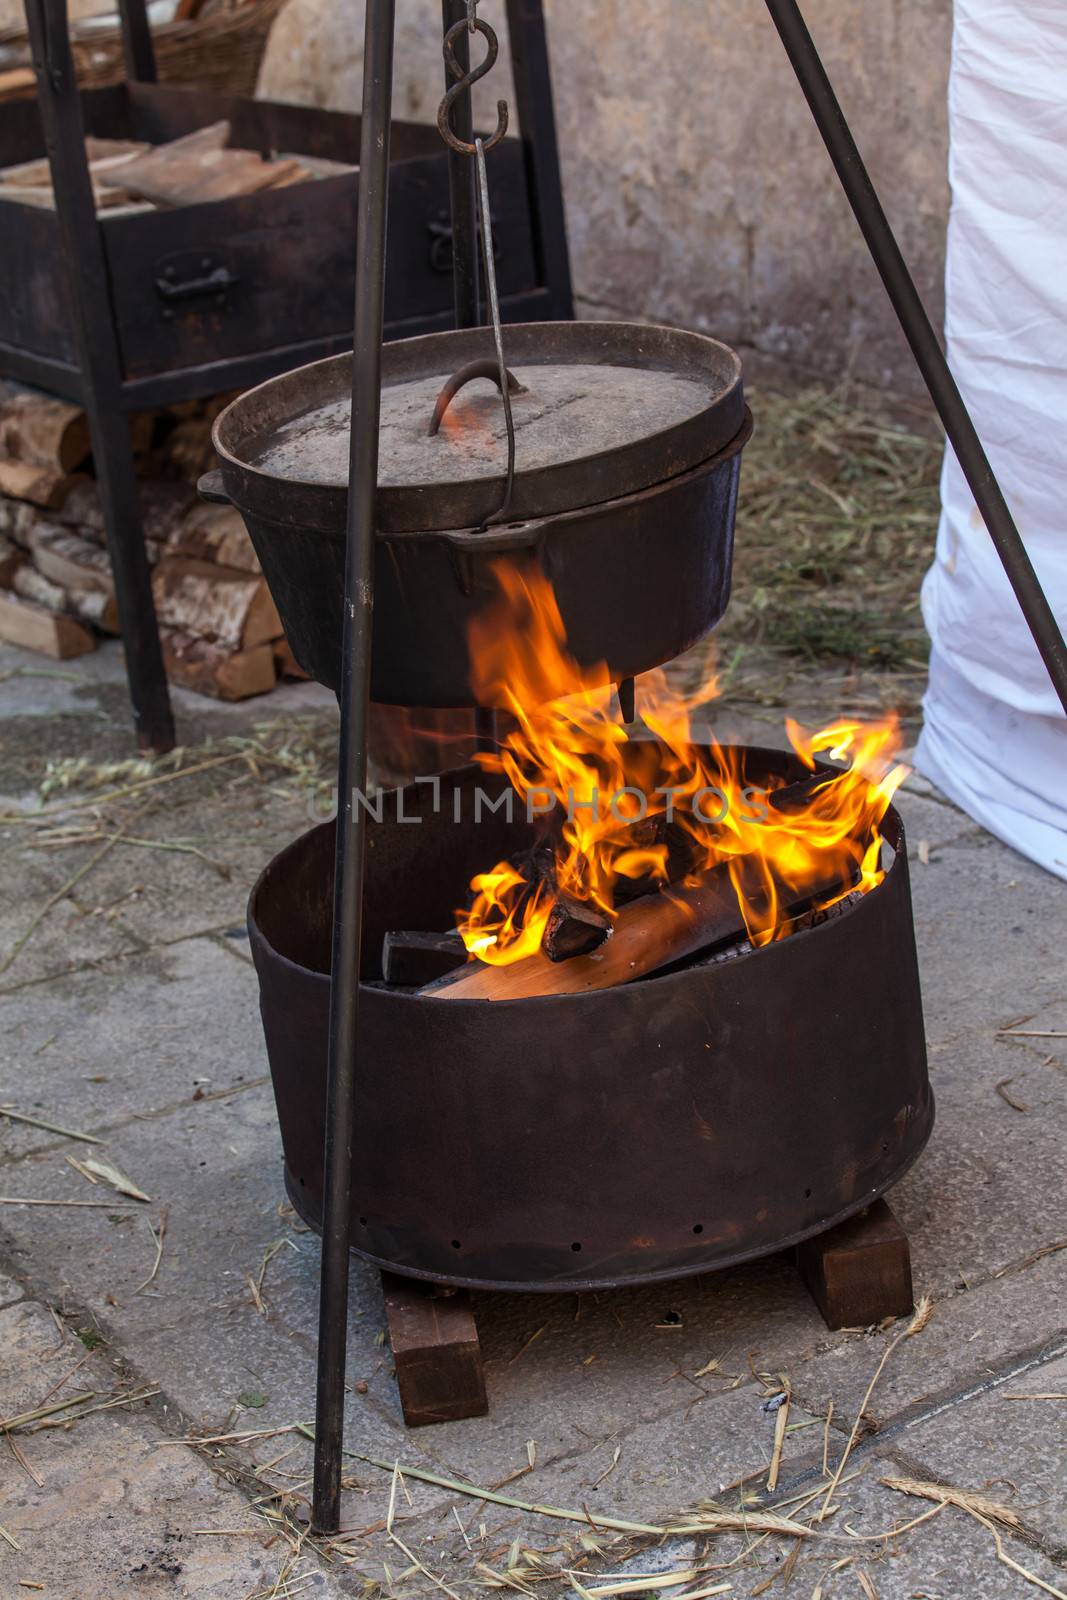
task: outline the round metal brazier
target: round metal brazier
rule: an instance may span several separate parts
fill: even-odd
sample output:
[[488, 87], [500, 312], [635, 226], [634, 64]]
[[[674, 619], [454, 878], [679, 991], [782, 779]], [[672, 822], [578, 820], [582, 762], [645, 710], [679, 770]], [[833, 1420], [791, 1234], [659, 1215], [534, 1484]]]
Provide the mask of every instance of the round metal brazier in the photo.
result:
[[[932, 1117], [902, 824], [891, 810], [883, 827], [894, 857], [883, 883], [841, 916], [763, 949], [595, 993], [503, 1003], [458, 1001], [445, 1005], [378, 983], [381, 940], [390, 928], [447, 928], [472, 870], [522, 845], [527, 825], [485, 812], [473, 825], [473, 793], [485, 776], [468, 771], [442, 778], [438, 807], [427, 785], [404, 793], [403, 816], [369, 825], [351, 1234], [357, 1251], [393, 1271], [445, 1282], [543, 1291], [653, 1280], [699, 1272], [777, 1250], [857, 1212], [893, 1184], [926, 1144]], [[268, 866], [250, 897], [249, 925], [291, 1199], [313, 1227], [320, 1221], [334, 831], [328, 823], [299, 838]], [[751, 750], [746, 755], [748, 780], [800, 776], [799, 763], [780, 753]]]

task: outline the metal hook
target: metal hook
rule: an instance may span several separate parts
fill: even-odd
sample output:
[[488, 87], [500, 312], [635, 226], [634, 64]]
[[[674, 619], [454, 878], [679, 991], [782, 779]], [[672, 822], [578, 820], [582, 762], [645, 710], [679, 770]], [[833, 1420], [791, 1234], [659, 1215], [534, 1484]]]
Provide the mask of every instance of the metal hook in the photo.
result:
[[[442, 138], [456, 152], [471, 156], [476, 155], [476, 146], [457, 137], [449, 123], [451, 107], [460, 96], [471, 91], [473, 85], [487, 74], [496, 62], [499, 52], [499, 44], [496, 33], [485, 21], [474, 15], [472, 28], [470, 20], [471, 12], [468, 8], [468, 17], [454, 24], [444, 39], [443, 52], [447, 68], [458, 81], [448, 90], [438, 109], [437, 126]], [[467, 70], [457, 61], [454, 50], [454, 41], [458, 34], [468, 30], [482, 34], [487, 43], [487, 55], [478, 66]], [[484, 144], [484, 150], [489, 151], [504, 138], [508, 130], [509, 116], [507, 102], [501, 99], [497, 103], [498, 122], [496, 130]]]

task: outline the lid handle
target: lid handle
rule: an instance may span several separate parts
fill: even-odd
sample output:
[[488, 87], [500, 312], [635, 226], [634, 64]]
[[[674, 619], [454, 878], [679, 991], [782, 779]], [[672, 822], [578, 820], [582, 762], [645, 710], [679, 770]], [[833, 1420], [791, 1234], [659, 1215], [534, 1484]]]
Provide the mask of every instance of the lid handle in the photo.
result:
[[[480, 358], [467, 363], [448, 379], [438, 394], [428, 432], [431, 437], [437, 435], [446, 411], [458, 392], [468, 383], [479, 378], [489, 379], [502, 391], [499, 367], [495, 358]], [[505, 369], [510, 394], [519, 394], [527, 392], [510, 370]]]

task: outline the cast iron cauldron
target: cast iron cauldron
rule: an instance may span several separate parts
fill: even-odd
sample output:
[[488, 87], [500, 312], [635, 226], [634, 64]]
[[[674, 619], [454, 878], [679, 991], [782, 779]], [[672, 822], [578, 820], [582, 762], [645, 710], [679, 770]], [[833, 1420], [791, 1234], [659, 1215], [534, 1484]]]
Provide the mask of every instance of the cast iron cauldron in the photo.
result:
[[[491, 562], [501, 556], [538, 562], [554, 586], [572, 652], [585, 666], [605, 659], [616, 682], [673, 658], [701, 638], [722, 616], [728, 600], [741, 451], [751, 433], [737, 354], [714, 340], [676, 330], [623, 324], [539, 323], [505, 329], [507, 363], [522, 390], [512, 399], [517, 431], [517, 474], [507, 524], [480, 526], [500, 502], [505, 458], [499, 395], [483, 383], [458, 397], [435, 436], [429, 429], [438, 392], [456, 369], [493, 351], [490, 329], [445, 333], [389, 344], [384, 349], [372, 698], [386, 703], [426, 706], [471, 705], [466, 634], [472, 617], [497, 593]], [[242, 512], [297, 660], [312, 677], [337, 690], [340, 680], [351, 357], [342, 355], [273, 379], [234, 401], [215, 422], [214, 439], [222, 469], [201, 482], [203, 494], [232, 503]]]
[[[451, 1283], [542, 1291], [648, 1281], [704, 1271], [780, 1249], [858, 1212], [897, 1181], [924, 1147], [933, 1123], [902, 824], [891, 810], [882, 825], [893, 859], [883, 883], [838, 917], [758, 951], [690, 965], [613, 990], [509, 1002], [453, 1001], [446, 1005], [380, 983], [379, 953], [386, 930], [447, 928], [472, 871], [528, 843], [526, 823], [488, 811], [473, 825], [472, 791], [490, 780], [470, 770], [442, 777], [439, 810], [425, 784], [403, 792], [404, 822], [369, 823], [350, 1235], [358, 1252], [395, 1272]], [[249, 930], [292, 1202], [314, 1228], [321, 1221], [334, 829], [327, 823], [295, 841], [267, 867], [250, 897]], [[807, 770], [791, 755], [752, 749], [744, 754], [747, 781], [762, 783], [771, 771], [791, 782]], [[457, 791], [464, 823], [454, 822]]]

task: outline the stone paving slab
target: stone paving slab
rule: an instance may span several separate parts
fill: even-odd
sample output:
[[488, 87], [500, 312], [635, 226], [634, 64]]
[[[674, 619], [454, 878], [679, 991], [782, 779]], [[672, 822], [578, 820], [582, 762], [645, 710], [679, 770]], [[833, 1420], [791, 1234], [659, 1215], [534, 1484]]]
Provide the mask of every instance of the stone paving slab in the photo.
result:
[[[132, 1595], [190, 1600], [247, 1600], [253, 1593], [270, 1594], [288, 1550], [269, 1525], [253, 1515], [247, 1498], [198, 1454], [165, 1434], [166, 1404], [145, 1396], [107, 1345], [89, 1348], [41, 1302], [25, 1300], [0, 1311], [0, 1416], [9, 1419], [48, 1404], [91, 1394], [89, 1406], [133, 1394], [135, 1402], [110, 1411], [33, 1424], [12, 1435], [15, 1447], [0, 1452], [0, 1523], [8, 1537], [0, 1541], [0, 1595], [31, 1593], [22, 1583], [37, 1585], [49, 1600], [121, 1600]], [[328, 1600], [337, 1590], [310, 1555], [299, 1569], [309, 1576], [302, 1592]]]
[[[104, 1153], [152, 1198], [147, 1207], [82, 1180], [63, 1159], [74, 1146], [55, 1148], [26, 1157], [4, 1175], [24, 1197], [105, 1201], [107, 1209], [34, 1207], [18, 1214], [18, 1244], [24, 1259], [35, 1253], [38, 1278], [67, 1284], [72, 1295], [126, 1337], [210, 1311], [219, 1315], [251, 1300], [245, 1277], [258, 1271], [264, 1250], [287, 1229], [277, 1214], [282, 1195], [278, 1182], [279, 1148], [270, 1087], [263, 1083], [228, 1100], [192, 1102], [167, 1115], [131, 1121], [109, 1136]], [[163, 1208], [167, 1210], [167, 1235], [159, 1271], [151, 1286], [136, 1292], [153, 1264], [155, 1250], [146, 1221], [157, 1222]], [[15, 1208], [5, 1208], [8, 1227]]]
[[1062, 1194], [1067, 1176], [1067, 1151], [1058, 1130], [1067, 1105], [1067, 1082], [1045, 1068], [1040, 1082], [1027, 1080], [1027, 1092], [1048, 1105], [1049, 1114], [1018, 1113], [997, 1095], [995, 1085], [1008, 1075], [998, 1043], [979, 1033], [959, 1040], [950, 1049], [931, 1056], [931, 1079], [938, 1104], [937, 1121], [929, 1146], [916, 1165], [890, 1196], [911, 1241], [914, 1272], [920, 1289], [940, 1294], [962, 1283], [975, 1281], [1065, 1236]]
[[928, 867], [914, 866], [910, 875], [928, 1035], [935, 1043], [954, 1036], [982, 1017], [1001, 1025], [1022, 1013], [1050, 1003], [1063, 994], [1062, 955], [1067, 899], [1061, 882], [984, 834], [976, 843], [968, 838], [944, 848]]
[[25, 1294], [25, 1287], [17, 1278], [0, 1271], [0, 1309], [5, 1308], [22, 1299]]
[[[275, 795], [263, 782], [250, 789], [232, 788], [225, 801], [225, 824], [219, 827], [203, 804], [184, 801], [173, 810], [164, 799], [161, 810], [148, 818], [140, 832], [164, 845], [171, 843], [191, 844], [208, 859], [183, 851], [143, 848], [114, 851], [92, 874], [83, 893], [97, 904], [117, 903], [117, 920], [127, 938], [149, 948], [244, 923], [248, 894], [254, 882], [275, 853], [314, 823], [306, 801], [298, 795]], [[134, 885], [139, 893], [128, 894]]]
[[[169, 1445], [156, 1429], [119, 1413], [86, 1418], [68, 1434], [32, 1434], [22, 1448], [44, 1485], [38, 1486], [10, 1457], [0, 1462], [0, 1520], [21, 1548], [0, 1547], [0, 1585], [11, 1598], [32, 1592], [15, 1586], [20, 1578], [42, 1583], [46, 1600], [142, 1600], [247, 1600], [252, 1594], [270, 1595], [285, 1559], [285, 1548], [266, 1524], [253, 1520], [245, 1496], [218, 1476], [193, 1450]], [[325, 1600], [339, 1591], [324, 1571], [312, 1572], [299, 1591], [313, 1600]]]
[[[158, 1109], [244, 1085], [266, 1072], [254, 975], [220, 943], [198, 938], [73, 973], [61, 987], [49, 984], [22, 989], [0, 1000], [0, 1022], [8, 1048], [0, 1072], [0, 1102], [61, 1126], [71, 1126], [72, 1089], [76, 1088], [78, 1131], [92, 1133]], [[0, 1148], [5, 1158], [51, 1147], [58, 1142], [55, 1134], [14, 1122], [0, 1124]], [[83, 1145], [82, 1154], [91, 1154], [93, 1146]]]
[[61, 1380], [85, 1356], [85, 1349], [61, 1324], [60, 1329], [46, 1307], [33, 1301], [24, 1300], [0, 1310], [0, 1418], [9, 1419], [39, 1407], [54, 1388], [58, 1399], [73, 1392], [69, 1384], [64, 1386]]
[[3, 896], [0, 911], [0, 994], [77, 970], [93, 963], [141, 949], [141, 943], [104, 911], [93, 914], [104, 902], [81, 894], [77, 885], [60, 900], [16, 953], [16, 946], [29, 930], [32, 921], [48, 899], [61, 891], [92, 852], [72, 852], [63, 863], [0, 837], [0, 867], [6, 883], [18, 883], [18, 893]]
[[[912, 1464], [895, 1454], [870, 1454], [863, 1462], [859, 1478], [843, 1484], [834, 1500], [841, 1508], [827, 1525], [841, 1541], [830, 1545], [814, 1539], [804, 1545], [790, 1590], [808, 1599], [822, 1583], [820, 1600], [860, 1600], [864, 1593], [857, 1575], [863, 1571], [877, 1600], [1034, 1600], [1035, 1586], [998, 1561], [993, 1535], [962, 1511], [949, 1507], [919, 1527], [888, 1541], [872, 1540], [858, 1549], [849, 1545], [846, 1528], [867, 1535], [883, 1533], [931, 1510], [932, 1502], [886, 1489], [881, 1479], [916, 1477]], [[1058, 1564], [1020, 1538], [1006, 1536], [1006, 1553], [1055, 1590], [1063, 1587], [1063, 1573]], [[736, 1580], [737, 1594], [752, 1595], [761, 1579]], [[773, 1554], [763, 1557], [765, 1578], [776, 1563]], [[833, 1564], [851, 1555], [850, 1564], [834, 1574]]]
[[924, 854], [928, 852], [931, 864], [939, 860], [941, 851], [948, 845], [966, 841], [978, 843], [983, 836], [980, 827], [948, 803], [933, 796], [913, 791], [914, 775], [907, 779], [895, 796], [893, 803], [904, 823], [910, 861], [914, 863], [913, 870], [918, 870], [926, 865], [920, 858], [920, 844], [925, 846]]
[[[1010, 1505], [1026, 1524], [1040, 1529], [1044, 1544], [1067, 1565], [1067, 1358], [1063, 1353], [1058, 1359], [1040, 1363], [979, 1397], [965, 1407], [955, 1407], [903, 1430], [893, 1442], [896, 1450], [916, 1458], [940, 1480], [966, 1484]], [[1060, 1351], [1067, 1351], [1067, 1333], [1059, 1340]]]
[[[1025, 1270], [937, 1299], [934, 1314], [918, 1341], [901, 1344], [884, 1368], [865, 1414], [881, 1427], [913, 1408], [920, 1410], [992, 1384], [1011, 1383], [1010, 1373], [1019, 1362], [1040, 1358], [1043, 1342], [1067, 1342], [1067, 1252], [1059, 1252]], [[836, 1429], [850, 1429], [887, 1346], [907, 1323], [902, 1320], [883, 1332], [872, 1331], [839, 1337], [812, 1354], [789, 1363], [787, 1373], [798, 1396], [810, 1410], [823, 1415], [832, 1400]]]

